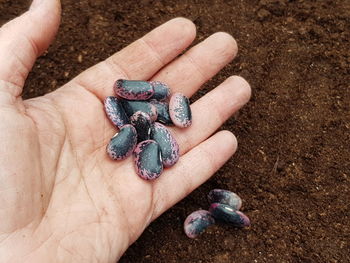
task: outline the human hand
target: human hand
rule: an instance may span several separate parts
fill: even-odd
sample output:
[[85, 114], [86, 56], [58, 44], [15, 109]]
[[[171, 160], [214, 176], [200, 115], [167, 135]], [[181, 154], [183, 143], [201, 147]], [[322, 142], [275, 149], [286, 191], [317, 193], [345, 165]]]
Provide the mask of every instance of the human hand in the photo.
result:
[[27, 13], [3, 26], [0, 31], [0, 142], [0, 262], [115, 262], [153, 220], [205, 181], [231, 157], [237, 146], [236, 138], [229, 131], [221, 131], [210, 137], [221, 124], [249, 100], [250, 88], [246, 81], [239, 77], [230, 77], [216, 88], [191, 105], [193, 116], [193, 125], [186, 129], [170, 128], [180, 146], [181, 158], [175, 166], [164, 171], [161, 177], [154, 181], [145, 181], [136, 175], [132, 158], [119, 162], [111, 161], [106, 153], [106, 146], [116, 131], [105, 115], [102, 102], [105, 97], [113, 94], [112, 85], [117, 78], [152, 80], [160, 80], [168, 84], [174, 92], [181, 92], [190, 97], [210, 78], [233, 59], [237, 51], [236, 42], [227, 33], [216, 33], [181, 56], [176, 58], [195, 39], [195, 27], [191, 21], [181, 18], [174, 19], [162, 25], [106, 60], [87, 70], [59, 89], [42, 97], [26, 100], [21, 100], [21, 93], [26, 78], [37, 56], [46, 49], [56, 33], [60, 18], [60, 2], [55, 0], [35, 0], [31, 8]]

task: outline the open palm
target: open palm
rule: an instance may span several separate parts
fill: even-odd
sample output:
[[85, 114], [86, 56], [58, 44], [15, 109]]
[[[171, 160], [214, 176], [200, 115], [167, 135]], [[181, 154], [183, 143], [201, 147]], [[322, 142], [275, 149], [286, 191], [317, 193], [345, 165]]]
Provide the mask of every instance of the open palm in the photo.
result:
[[233, 59], [237, 50], [236, 44], [232, 37], [225, 33], [216, 33], [181, 56], [176, 58], [195, 38], [195, 28], [191, 21], [181, 18], [174, 19], [162, 25], [106, 60], [87, 70], [59, 89], [45, 96], [23, 101], [20, 97], [25, 80], [37, 56], [46, 49], [56, 32], [60, 19], [60, 3], [55, 0], [40, 1], [36, 0], [29, 11], [2, 27], [0, 31], [0, 198], [0, 262], [115, 262], [132, 242], [138, 238], [148, 224], [206, 180], [231, 157], [237, 146], [235, 137], [229, 131], [221, 131], [208, 138], [224, 121], [248, 101], [250, 96], [250, 87], [241, 77], [230, 77], [215, 89], [191, 105], [193, 116], [193, 125], [186, 129], [171, 129], [180, 146], [181, 159], [174, 167], [165, 170], [160, 178], [151, 182], [140, 179], [135, 172], [132, 157], [118, 163], [109, 159], [105, 149], [108, 141], [117, 131], [105, 116], [102, 102], [105, 97], [113, 94], [112, 85], [117, 78], [136, 79], [157, 79], [169, 84], [173, 92], [181, 92], [190, 96], [206, 81]]

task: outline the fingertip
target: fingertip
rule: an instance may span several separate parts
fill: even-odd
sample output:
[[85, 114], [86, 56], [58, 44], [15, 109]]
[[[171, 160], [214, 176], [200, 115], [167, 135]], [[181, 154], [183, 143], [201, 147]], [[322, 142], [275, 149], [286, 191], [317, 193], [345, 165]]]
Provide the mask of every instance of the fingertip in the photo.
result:
[[[61, 4], [60, 0], [34, 0], [33, 3], [30, 8], [31, 10], [34, 4], [36, 6], [32, 9], [38, 10], [40, 10], [47, 15], [46, 18], [46, 22], [48, 18], [49, 19], [50, 19], [56, 23], [57, 23], [57, 17], [59, 17], [60, 19], [61, 13]], [[40, 2], [36, 4], [34, 2]]]
[[60, 22], [61, 9], [59, 0], [34, 0], [29, 10], [20, 16], [8, 22], [1, 27], [0, 44], [0, 52], [3, 59], [0, 68], [0, 79], [14, 84], [18, 86], [22, 87], [29, 72], [38, 56], [46, 50], [56, 35]]
[[173, 19], [172, 19], [167, 22], [163, 25], [168, 34], [173, 34], [171, 35], [176, 36], [176, 41], [174, 41], [174, 43], [179, 42], [173, 47], [180, 47], [178, 51], [182, 51], [183, 49], [188, 47], [194, 40], [196, 36], [196, 27], [194, 23], [190, 20], [186, 18], [182, 17], [178, 17]]
[[217, 32], [208, 37], [208, 40], [214, 41], [217, 49], [220, 49], [228, 59], [230, 61], [235, 58], [238, 52], [238, 46], [236, 41], [232, 35], [226, 32]]
[[[29, 10], [30, 19], [31, 27], [36, 28], [29, 30], [28, 27], [29, 21], [20, 21], [27, 26], [27, 31], [31, 34], [30, 37], [32, 37], [34, 42], [37, 46], [38, 50], [38, 55], [42, 54], [46, 50], [53, 40], [57, 33], [61, 20], [61, 5], [60, 0], [33, 0]], [[41, 27], [37, 26], [44, 20], [45, 18], [45, 26]]]
[[189, 36], [193, 38], [191, 39], [194, 40], [196, 33], [197, 30], [195, 25], [190, 19], [183, 17], [178, 17], [168, 21], [170, 22], [168, 23], [174, 23], [174, 25], [184, 32], [184, 34]]
[[[163, 34], [165, 33], [169, 35], [176, 36], [179, 38], [194, 39], [196, 35], [196, 28], [193, 22], [190, 20], [186, 18], [181, 17], [177, 17], [167, 21], [148, 33], [145, 37], [150, 38], [154, 37], [154, 34]], [[163, 37], [165, 36], [167, 35], [163, 35]]]
[[221, 138], [223, 145], [227, 150], [230, 155], [233, 155], [236, 151], [238, 146], [238, 142], [236, 136], [231, 132], [227, 130], [224, 130], [217, 133], [218, 136], [221, 136]]
[[196, 30], [195, 26], [191, 20], [185, 18], [179, 17], [168, 21], [158, 27], [145, 35], [143, 39], [159, 53], [162, 54], [167, 54], [166, 63], [168, 63], [170, 58], [172, 58], [180, 53], [190, 45], [193, 41], [196, 35]]
[[[29, 10], [40, 10], [40, 9], [46, 12], [49, 11], [50, 11], [50, 16], [56, 16], [61, 14], [61, 4], [60, 0], [33, 0], [30, 6]], [[49, 18], [51, 17], [46, 17]]]
[[[25, 31], [23, 32], [27, 32], [29, 27], [35, 22], [39, 20], [42, 24], [42, 26], [37, 28], [45, 30], [45, 28], [49, 28], [53, 27], [57, 30], [60, 23], [61, 13], [62, 9], [60, 0], [33, 0], [29, 8], [29, 10], [14, 19], [7, 22], [1, 27], [13, 31], [17, 29], [16, 27], [19, 27]], [[45, 17], [45, 22], [43, 22]]]
[[236, 76], [231, 76], [225, 80], [226, 84], [228, 84], [235, 92], [235, 96], [240, 99], [238, 100], [241, 102], [241, 106], [245, 104], [250, 100], [252, 91], [250, 85], [243, 77], [235, 75]]
[[238, 86], [241, 87], [240, 92], [241, 90], [240, 95], [242, 99], [243, 104], [245, 104], [250, 100], [252, 92], [251, 86], [250, 85], [243, 77], [239, 76], [235, 76], [232, 78], [234, 78]]
[[39, 5], [40, 7], [40, 4], [44, 1], [40, 0], [33, 0], [30, 6], [29, 10], [31, 10], [36, 9]]

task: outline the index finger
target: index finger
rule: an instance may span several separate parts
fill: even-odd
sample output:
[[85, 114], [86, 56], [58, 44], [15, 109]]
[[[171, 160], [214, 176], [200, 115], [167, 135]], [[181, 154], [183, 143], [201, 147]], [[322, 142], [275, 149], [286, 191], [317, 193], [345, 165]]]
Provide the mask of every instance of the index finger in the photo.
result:
[[171, 61], [193, 42], [196, 34], [195, 26], [190, 20], [183, 18], [175, 18], [161, 25], [144, 36], [110, 57], [85, 71], [72, 81], [95, 94], [102, 101], [105, 97], [113, 94], [113, 84], [119, 78], [142, 80], [146, 80], [150, 78], [165, 65]]

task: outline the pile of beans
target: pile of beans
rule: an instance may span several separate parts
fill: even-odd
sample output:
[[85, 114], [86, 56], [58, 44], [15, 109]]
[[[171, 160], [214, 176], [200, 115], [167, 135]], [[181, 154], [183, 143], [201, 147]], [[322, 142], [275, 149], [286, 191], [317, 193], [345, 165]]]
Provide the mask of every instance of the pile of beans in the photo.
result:
[[192, 122], [192, 116], [189, 101], [189, 99], [180, 93], [175, 93], [171, 95], [169, 87], [165, 83], [158, 81], [149, 81], [126, 80], [120, 79], [115, 82], [114, 89], [116, 96], [107, 97], [104, 102], [105, 110], [108, 117], [111, 121], [120, 131], [112, 137], [107, 147], [107, 154], [114, 160], [123, 160], [133, 153], [135, 161], [137, 175], [146, 180], [152, 180], [158, 178], [161, 174], [164, 167], [171, 167], [179, 160], [179, 145], [169, 131], [164, 125], [173, 125], [183, 128], [190, 126]]
[[213, 189], [208, 195], [208, 200], [210, 204], [209, 211], [205, 210], [199, 210], [192, 213], [187, 217], [184, 223], [184, 230], [187, 236], [191, 238], [195, 238], [199, 235], [205, 231], [205, 229], [212, 225], [217, 221], [220, 222], [227, 223], [235, 227], [245, 227], [250, 225], [250, 221], [248, 217], [241, 212], [239, 210], [242, 204], [241, 198], [236, 194], [232, 192], [226, 190], [218, 189]]

